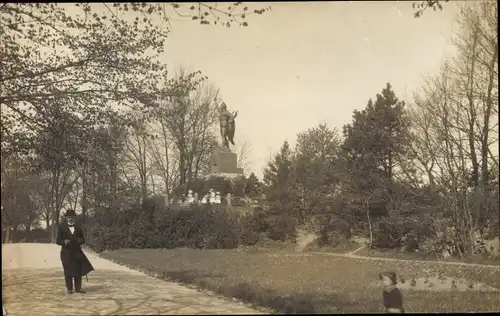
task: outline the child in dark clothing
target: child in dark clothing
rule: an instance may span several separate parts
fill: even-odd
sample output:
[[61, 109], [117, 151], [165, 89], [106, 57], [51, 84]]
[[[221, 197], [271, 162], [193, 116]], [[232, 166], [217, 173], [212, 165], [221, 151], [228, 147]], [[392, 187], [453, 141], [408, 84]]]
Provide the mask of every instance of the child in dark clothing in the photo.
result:
[[396, 278], [396, 274], [393, 272], [380, 273], [379, 278], [384, 286], [383, 295], [383, 302], [387, 313], [404, 313], [403, 305], [402, 300], [402, 295], [400, 291], [396, 286], [397, 282]]

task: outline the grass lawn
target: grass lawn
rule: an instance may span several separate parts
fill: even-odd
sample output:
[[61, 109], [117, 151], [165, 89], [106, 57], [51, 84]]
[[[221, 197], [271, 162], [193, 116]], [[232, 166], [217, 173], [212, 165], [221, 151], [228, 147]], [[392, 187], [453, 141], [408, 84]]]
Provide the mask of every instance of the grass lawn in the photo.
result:
[[[213, 291], [227, 297], [234, 297], [253, 304], [288, 313], [329, 313], [382, 312], [381, 289], [377, 277], [378, 273], [387, 270], [392, 270], [407, 280], [441, 272], [450, 277], [466, 278], [500, 288], [500, 269], [454, 266], [433, 263], [411, 262], [395, 262], [373, 261], [338, 257], [326, 254], [308, 253], [302, 254], [287, 250], [261, 250], [249, 248], [235, 250], [151, 249], [126, 249], [101, 253], [103, 257], [133, 268], [156, 274], [164, 278], [188, 284], [193, 284], [201, 288]], [[437, 292], [407, 290], [403, 292], [406, 312], [449, 312], [500, 311], [500, 296], [498, 292], [453, 291], [445, 292]]]

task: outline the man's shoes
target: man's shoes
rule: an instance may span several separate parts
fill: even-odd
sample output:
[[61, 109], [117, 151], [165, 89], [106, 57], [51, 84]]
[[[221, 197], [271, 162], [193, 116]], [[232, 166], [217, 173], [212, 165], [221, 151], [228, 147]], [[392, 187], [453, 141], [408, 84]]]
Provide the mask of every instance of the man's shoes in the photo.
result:
[[74, 291], [77, 293], [83, 294], [88, 293], [84, 290], [82, 289]]
[[69, 294], [73, 294], [73, 290], [67, 290], [68, 295]]

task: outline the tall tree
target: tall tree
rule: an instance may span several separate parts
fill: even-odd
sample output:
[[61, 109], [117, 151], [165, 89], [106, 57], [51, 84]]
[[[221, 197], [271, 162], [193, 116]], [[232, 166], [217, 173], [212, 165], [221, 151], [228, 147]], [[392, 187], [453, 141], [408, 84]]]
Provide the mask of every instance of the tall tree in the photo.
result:
[[354, 169], [371, 174], [377, 173], [382, 175], [384, 179], [390, 182], [393, 180], [393, 176], [398, 166], [396, 158], [400, 155], [404, 155], [408, 149], [409, 137], [409, 124], [404, 107], [405, 103], [397, 98], [392, 90], [390, 83], [377, 95], [375, 103], [370, 99], [365, 110], [361, 111], [354, 110], [353, 122], [344, 127], [344, 141], [343, 148]]
[[498, 142], [498, 109], [492, 105], [498, 102], [498, 49], [496, 28], [497, 10], [496, 4], [489, 2], [480, 3], [464, 5], [458, 19], [459, 28], [454, 41], [457, 51], [456, 58], [445, 63], [439, 75], [428, 79], [425, 86], [416, 98], [415, 109], [419, 118], [425, 118], [426, 126], [424, 133], [415, 134], [414, 147], [419, 148], [420, 156], [427, 157], [427, 164], [436, 167], [428, 170], [434, 183], [441, 191], [443, 210], [454, 228], [454, 239], [456, 247], [460, 253], [470, 253], [474, 246], [474, 233], [476, 229], [483, 230], [498, 211], [487, 202], [498, 185], [491, 182], [491, 174], [496, 172], [499, 157], [492, 154], [492, 145]]
[[245, 191], [245, 193], [248, 197], [253, 198], [259, 198], [262, 196], [263, 190], [262, 184], [254, 173], [252, 172], [248, 177], [246, 180]]
[[163, 119], [160, 119], [158, 125], [152, 127], [153, 129], [154, 136], [150, 141], [150, 154], [153, 161], [153, 165], [154, 173], [160, 176], [163, 180], [164, 192], [166, 201], [170, 201], [170, 196], [175, 185], [179, 184], [179, 165], [178, 167], [179, 158], [175, 149], [175, 145], [170, 135]]
[[150, 173], [152, 172], [150, 155], [147, 153], [151, 151], [148, 150], [151, 137], [149, 133], [147, 124], [145, 122], [145, 118], [138, 114], [138, 118], [132, 125], [126, 145], [126, 157], [133, 167], [131, 170], [134, 174], [138, 175], [141, 189], [141, 196], [143, 201], [148, 197], [149, 193]]
[[455, 231], [455, 240], [457, 248], [462, 253], [470, 248], [473, 243], [473, 221], [471, 209], [464, 203], [471, 178], [470, 157], [467, 152], [467, 134], [453, 126], [460, 120], [461, 113], [458, 104], [452, 101], [455, 90], [449, 69], [446, 64], [440, 76], [429, 82], [426, 87], [426, 101], [419, 104], [426, 106], [421, 110], [428, 111], [433, 120], [430, 130], [431, 139], [434, 144], [432, 148], [432, 156], [437, 166], [436, 173], [433, 177], [443, 196], [443, 207], [446, 217], [450, 218]]
[[387, 84], [382, 93], [377, 95], [375, 103], [370, 99], [365, 109], [361, 111], [354, 110], [353, 122], [344, 126], [344, 140], [341, 153], [336, 161], [337, 175], [341, 182], [340, 191], [349, 210], [344, 216], [354, 224], [366, 223], [370, 234], [370, 241], [373, 242], [372, 223], [372, 218], [388, 215], [390, 210], [397, 210], [396, 203], [390, 203], [394, 194], [395, 175], [400, 171], [401, 165], [397, 162], [405, 159], [399, 159], [407, 153], [410, 138], [408, 129], [409, 125], [404, 108], [405, 104], [397, 98], [392, 90], [391, 85]]
[[199, 72], [188, 74], [182, 67], [176, 75], [164, 89], [157, 109], [153, 114], [167, 131], [177, 150], [179, 159], [178, 165], [179, 169], [179, 184], [183, 185], [190, 180], [198, 178], [205, 169], [208, 159], [217, 146], [214, 129], [217, 118], [218, 90], [212, 85], [206, 82], [206, 77], [201, 77]]
[[295, 191], [296, 177], [294, 161], [294, 154], [287, 140], [281, 146], [280, 150], [268, 164], [264, 171], [264, 183], [266, 186], [264, 190], [269, 207], [269, 212], [276, 214], [284, 214], [296, 218], [299, 216], [299, 205], [297, 195]]
[[88, 138], [88, 123], [83, 121], [75, 114], [66, 112], [59, 107], [53, 106], [47, 115], [50, 115], [50, 124], [43, 133], [39, 137], [35, 151], [36, 156], [34, 166], [37, 173], [42, 173], [46, 172], [49, 176], [49, 186], [50, 190], [49, 203], [51, 218], [52, 229], [51, 234], [52, 242], [55, 242], [56, 234], [56, 230], [59, 223], [59, 216], [65, 200], [75, 182], [77, 181], [77, 177], [74, 171], [79, 162], [84, 161], [84, 156], [80, 150]]
[[[491, 145], [498, 142], [498, 35], [497, 31], [498, 17], [498, 8], [496, 3], [492, 1], [483, 1], [478, 3], [462, 5], [462, 9], [457, 20], [459, 27], [453, 41], [458, 53], [451, 68], [456, 86], [456, 95], [453, 99], [463, 114], [456, 123], [456, 127], [468, 135], [468, 150], [472, 165], [471, 183], [476, 187], [481, 180], [483, 185], [487, 185], [489, 181], [489, 170], [490, 162], [495, 162], [494, 157], [490, 157]], [[498, 156], [495, 161], [498, 163]]]
[[37, 211], [36, 203], [32, 195], [33, 188], [39, 185], [37, 177], [32, 174], [29, 169], [29, 164], [24, 160], [14, 156], [2, 159], [1, 169], [2, 169], [1, 175], [2, 179], [1, 192], [2, 197], [1, 208], [2, 230], [6, 233], [4, 242], [7, 243], [10, 241], [10, 233], [15, 232], [23, 225], [26, 231], [29, 232], [32, 225], [39, 219], [39, 214]]
[[332, 198], [332, 194], [337, 188], [338, 182], [334, 173], [334, 164], [341, 145], [340, 136], [336, 129], [331, 129], [325, 124], [321, 124], [297, 135], [297, 143], [295, 152], [297, 183], [297, 190], [302, 202], [302, 209], [312, 212], [318, 209], [323, 210], [324, 203], [328, 199]]
[[[408, 166], [403, 170], [407, 172], [406, 176], [408, 180], [412, 181], [417, 188], [423, 182], [428, 183], [431, 187], [435, 187], [435, 175], [438, 167], [436, 153], [436, 145], [433, 133], [433, 117], [431, 112], [426, 110], [426, 102], [430, 102], [417, 94], [414, 95], [414, 105], [409, 108], [409, 114], [413, 122], [411, 129], [411, 141], [409, 146], [411, 154], [411, 166]], [[413, 168], [413, 173], [409, 172], [409, 168]]]

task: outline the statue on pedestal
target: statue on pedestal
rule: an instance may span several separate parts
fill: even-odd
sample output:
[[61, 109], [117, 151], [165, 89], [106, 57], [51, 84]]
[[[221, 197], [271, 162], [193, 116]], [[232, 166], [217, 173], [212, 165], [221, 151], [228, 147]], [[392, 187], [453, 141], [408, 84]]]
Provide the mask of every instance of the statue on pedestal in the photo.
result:
[[215, 203], [215, 199], [216, 199], [215, 193], [213, 189], [210, 189], [209, 194], [210, 194], [209, 199], [209, 203]]
[[190, 191], [189, 189], [187, 198], [186, 200], [187, 204], [191, 204], [194, 203], [193, 191], [191, 189]]
[[220, 192], [216, 192], [215, 199], [215, 204], [221, 204], [221, 197]]
[[194, 203], [198, 205], [199, 205], [199, 197], [198, 192], [195, 192], [194, 195]]
[[220, 107], [219, 110], [220, 132], [222, 140], [222, 147], [229, 150], [229, 142], [234, 145], [235, 123], [235, 119], [238, 113], [238, 111], [231, 113], [227, 108], [226, 104], [223, 102]]

